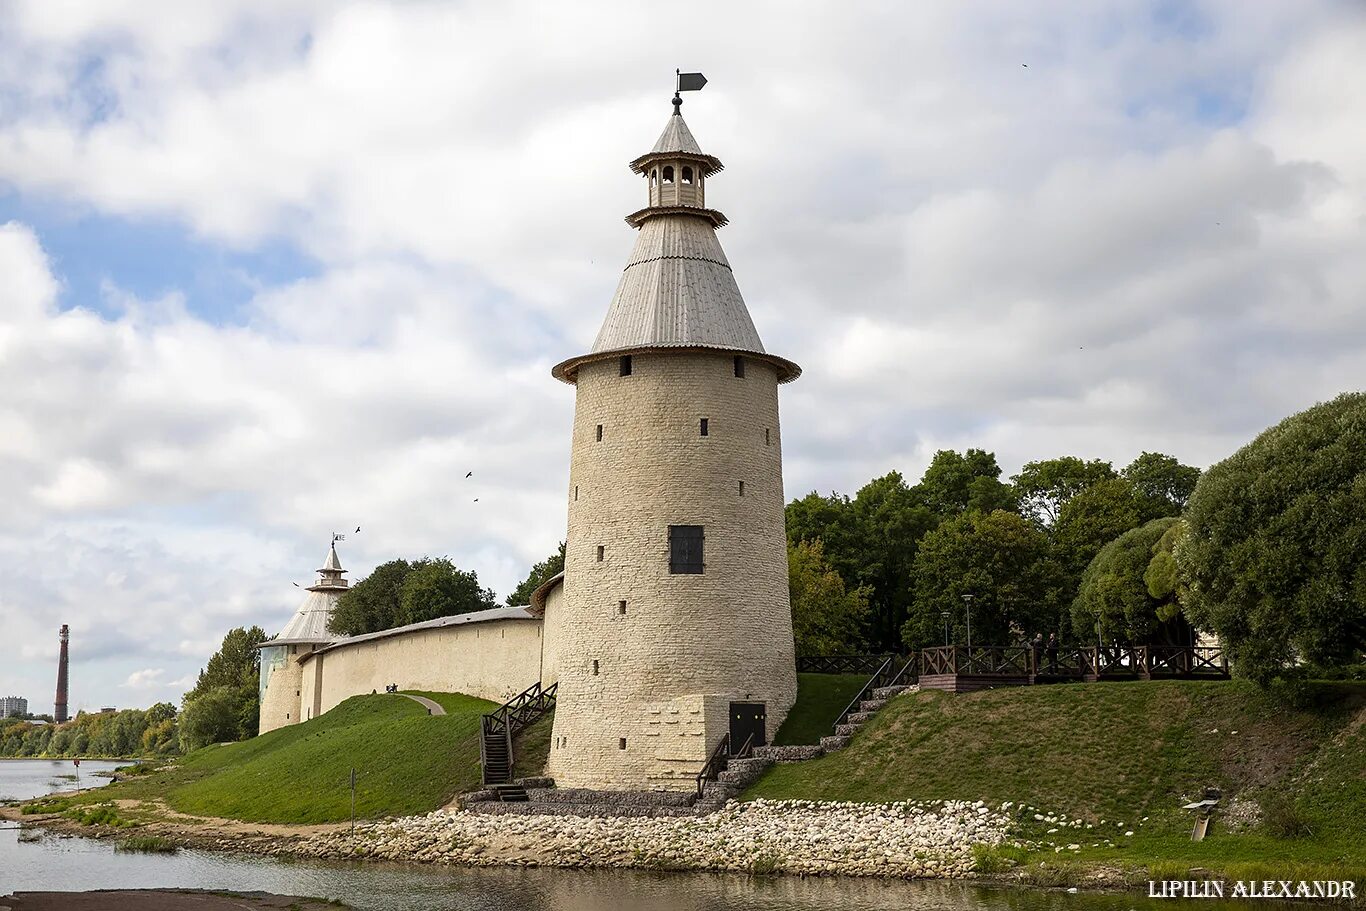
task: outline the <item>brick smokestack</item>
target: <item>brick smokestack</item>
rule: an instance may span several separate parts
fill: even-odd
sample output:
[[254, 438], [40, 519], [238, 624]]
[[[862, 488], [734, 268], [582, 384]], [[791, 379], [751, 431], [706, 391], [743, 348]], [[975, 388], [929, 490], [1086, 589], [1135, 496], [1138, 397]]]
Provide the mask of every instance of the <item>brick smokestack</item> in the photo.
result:
[[55, 723], [65, 723], [68, 719], [68, 706], [69, 626], [63, 623], [60, 630], [60, 651], [54, 714]]

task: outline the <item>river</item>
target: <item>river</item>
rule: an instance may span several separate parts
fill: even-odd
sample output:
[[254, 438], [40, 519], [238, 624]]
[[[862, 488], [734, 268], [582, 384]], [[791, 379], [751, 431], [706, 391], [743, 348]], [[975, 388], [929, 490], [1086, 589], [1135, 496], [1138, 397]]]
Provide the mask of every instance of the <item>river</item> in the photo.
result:
[[[847, 878], [812, 878], [515, 868], [475, 869], [368, 863], [293, 862], [255, 856], [184, 850], [172, 855], [117, 852], [110, 841], [56, 836], [11, 828], [0, 830], [0, 897], [15, 891], [177, 887], [266, 892], [340, 899], [360, 911], [895, 911], [1158, 911], [1189, 911], [1190, 902], [1157, 901], [1138, 896], [998, 889], [954, 883], [893, 881]], [[0, 761], [0, 796], [23, 799], [72, 787], [75, 782], [59, 776], [75, 774], [70, 761]], [[118, 764], [89, 761], [80, 766], [83, 786], [107, 781], [92, 774]], [[1214, 911], [1237, 903], [1200, 901], [1201, 911]]]

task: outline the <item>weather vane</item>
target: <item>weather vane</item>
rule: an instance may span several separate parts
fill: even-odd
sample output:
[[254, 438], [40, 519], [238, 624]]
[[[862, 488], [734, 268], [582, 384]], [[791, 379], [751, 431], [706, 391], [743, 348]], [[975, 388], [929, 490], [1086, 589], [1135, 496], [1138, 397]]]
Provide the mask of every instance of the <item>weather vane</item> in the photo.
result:
[[681, 112], [682, 97], [680, 93], [686, 91], [700, 91], [707, 83], [707, 78], [701, 73], [683, 73], [676, 69], [676, 91], [672, 102], [674, 106], [676, 115]]

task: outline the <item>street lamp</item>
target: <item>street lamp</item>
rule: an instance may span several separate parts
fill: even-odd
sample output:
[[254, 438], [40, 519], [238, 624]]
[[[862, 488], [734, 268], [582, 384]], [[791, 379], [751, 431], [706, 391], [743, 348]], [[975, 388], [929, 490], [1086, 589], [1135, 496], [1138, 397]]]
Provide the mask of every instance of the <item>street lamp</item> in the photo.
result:
[[950, 646], [949, 637], [949, 619], [952, 613], [946, 609], [941, 611], [941, 615], [944, 625], [945, 647]]
[[967, 646], [970, 655], [971, 645], [971, 608], [974, 598], [974, 594], [965, 594], [961, 596], [965, 604], [966, 624], [966, 632]]

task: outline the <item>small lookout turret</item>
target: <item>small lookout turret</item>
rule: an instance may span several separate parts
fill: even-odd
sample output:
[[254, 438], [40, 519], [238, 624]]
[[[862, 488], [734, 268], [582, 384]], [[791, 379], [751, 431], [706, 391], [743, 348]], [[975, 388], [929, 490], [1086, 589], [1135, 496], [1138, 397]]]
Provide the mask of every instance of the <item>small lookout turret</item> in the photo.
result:
[[291, 619], [275, 637], [262, 644], [260, 666], [260, 734], [304, 719], [300, 701], [301, 673], [299, 658], [335, 641], [338, 637], [328, 631], [328, 623], [338, 600], [349, 587], [336, 551], [334, 538], [322, 566], [317, 571], [319, 579], [306, 589], [307, 594]]

